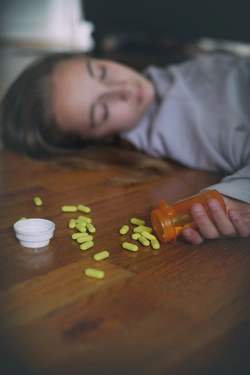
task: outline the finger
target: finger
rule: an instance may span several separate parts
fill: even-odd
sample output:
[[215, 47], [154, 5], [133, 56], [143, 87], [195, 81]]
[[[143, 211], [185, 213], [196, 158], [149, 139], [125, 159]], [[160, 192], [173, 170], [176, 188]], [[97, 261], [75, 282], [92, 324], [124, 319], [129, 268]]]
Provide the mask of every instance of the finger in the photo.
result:
[[250, 224], [243, 219], [238, 213], [236, 210], [231, 209], [228, 211], [228, 215], [232, 223], [232, 224], [237, 231], [240, 236], [245, 237], [249, 236], [250, 234]]
[[227, 215], [222, 208], [219, 202], [215, 199], [210, 199], [207, 201], [207, 205], [212, 216], [217, 229], [220, 234], [225, 237], [232, 237], [236, 235], [237, 233], [235, 228], [231, 221], [229, 219]]
[[236, 231], [232, 223], [222, 208], [219, 202], [215, 199], [210, 199], [207, 201], [207, 205], [215, 223], [218, 231], [219, 231], [219, 233], [225, 237], [231, 237], [236, 235]]
[[193, 244], [201, 244], [204, 240], [204, 239], [200, 233], [195, 230], [191, 228], [183, 228], [181, 232], [181, 236], [188, 242], [189, 242]]
[[216, 227], [209, 218], [204, 208], [201, 204], [197, 203], [196, 203], [192, 205], [191, 209], [191, 213], [195, 222], [196, 222], [199, 231], [202, 237], [210, 239], [219, 238], [220, 234]]

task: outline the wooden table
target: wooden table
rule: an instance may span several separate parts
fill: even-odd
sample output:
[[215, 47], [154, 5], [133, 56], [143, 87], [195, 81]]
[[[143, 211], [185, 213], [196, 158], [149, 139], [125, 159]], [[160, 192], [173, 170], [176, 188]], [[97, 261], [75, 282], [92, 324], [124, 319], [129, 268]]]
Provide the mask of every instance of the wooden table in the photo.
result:
[[[137, 254], [124, 249], [120, 245], [129, 235], [121, 236], [118, 231], [123, 224], [128, 224], [131, 217], [140, 217], [150, 226], [150, 213], [163, 198], [170, 203], [197, 193], [202, 188], [218, 181], [222, 177], [215, 174], [191, 170], [169, 163], [169, 175], [157, 181], [125, 186], [114, 183], [115, 169], [103, 171], [63, 170], [54, 169], [28, 160], [6, 151], [1, 151], [1, 210], [0, 214], [1, 252], [1, 363], [3, 374], [40, 374], [57, 375], [107, 374], [112, 375], [157, 374], [240, 374], [250, 374], [250, 238], [206, 241], [198, 246], [189, 244], [180, 239], [175, 243], [161, 244], [159, 251], [141, 245]], [[44, 218], [54, 221], [56, 225], [54, 236], [48, 246], [37, 250], [22, 247], [14, 236], [13, 225], [22, 216]], [[97, 230], [94, 236], [94, 247], [86, 251], [81, 251], [78, 244], [70, 237], [75, 230], [67, 227], [69, 219], [77, 217], [76, 213], [61, 213], [61, 206], [66, 204], [72, 205], [85, 204], [92, 208], [90, 215]], [[105, 270], [105, 278], [100, 280], [86, 277], [83, 270], [88, 267]], [[109, 259], [98, 262], [93, 259], [93, 254], [106, 249], [111, 253]], [[33, 202], [34, 196], [40, 196], [43, 201], [42, 207], [36, 207]]]

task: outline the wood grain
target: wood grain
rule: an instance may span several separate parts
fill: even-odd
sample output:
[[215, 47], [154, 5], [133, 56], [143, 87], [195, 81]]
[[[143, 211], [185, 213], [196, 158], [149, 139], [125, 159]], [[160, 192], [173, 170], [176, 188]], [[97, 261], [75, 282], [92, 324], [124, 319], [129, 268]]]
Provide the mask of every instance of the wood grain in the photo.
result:
[[[0, 220], [1, 248], [0, 257], [0, 307], [1, 368], [3, 374], [73, 375], [92, 374], [169, 374], [173, 375], [196, 374], [250, 374], [249, 350], [250, 346], [250, 238], [207, 241], [198, 246], [189, 244], [180, 239], [175, 243], [161, 244], [159, 251], [141, 245], [138, 252], [133, 253], [120, 247], [122, 242], [129, 239], [132, 232], [132, 224], [128, 234], [120, 235], [118, 231], [123, 224], [129, 224], [130, 217], [140, 217], [150, 226], [150, 213], [163, 198], [170, 204], [196, 193], [203, 188], [220, 180], [220, 175], [184, 168], [169, 162], [169, 174], [161, 179], [139, 184], [124, 185], [113, 182], [118, 170], [112, 169], [99, 171], [65, 170], [55, 169], [2, 150], [0, 154], [0, 199], [1, 203]], [[14, 236], [13, 225], [21, 216], [45, 218], [53, 221], [56, 225], [55, 234], [48, 246], [37, 250], [22, 247]], [[75, 230], [67, 227], [69, 219], [77, 217], [79, 213], [62, 213], [60, 207], [67, 204], [72, 205], [84, 204], [91, 207], [90, 215], [97, 230], [94, 236], [94, 247], [86, 251], [81, 251], [78, 244], [70, 236]], [[86, 277], [83, 270], [89, 266], [105, 271], [105, 279], [99, 280]], [[111, 257], [99, 262], [93, 260], [93, 254], [108, 249]], [[34, 196], [40, 196], [43, 201], [42, 207], [36, 207], [33, 202]]]

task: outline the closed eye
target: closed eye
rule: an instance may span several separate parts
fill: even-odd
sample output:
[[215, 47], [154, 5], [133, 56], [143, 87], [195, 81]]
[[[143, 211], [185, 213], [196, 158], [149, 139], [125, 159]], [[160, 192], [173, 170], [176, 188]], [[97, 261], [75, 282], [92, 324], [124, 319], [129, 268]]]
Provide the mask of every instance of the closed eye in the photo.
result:
[[106, 103], [103, 104], [104, 114], [103, 121], [104, 123], [107, 119], [109, 115], [108, 107]]
[[104, 66], [100, 66], [101, 73], [100, 78], [101, 80], [105, 79], [107, 71], [106, 72], [106, 67]]

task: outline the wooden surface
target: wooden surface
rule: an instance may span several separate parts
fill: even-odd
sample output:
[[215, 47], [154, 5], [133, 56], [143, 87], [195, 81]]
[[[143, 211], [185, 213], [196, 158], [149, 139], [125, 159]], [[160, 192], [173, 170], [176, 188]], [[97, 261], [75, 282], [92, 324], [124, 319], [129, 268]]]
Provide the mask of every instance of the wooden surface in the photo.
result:
[[[151, 226], [149, 215], [162, 198], [171, 203], [196, 193], [202, 188], [219, 180], [219, 175], [191, 170], [169, 164], [169, 176], [154, 182], [125, 186], [114, 183], [112, 179], [116, 174], [115, 170], [102, 171], [56, 170], [27, 160], [3, 150], [0, 155], [1, 170], [1, 210], [0, 214], [1, 256], [0, 268], [1, 272], [0, 296], [1, 312], [1, 374], [87, 375], [92, 374], [155, 374], [193, 374], [250, 374], [249, 348], [250, 344], [250, 238], [207, 241], [198, 246], [186, 243], [180, 239], [174, 244], [162, 244], [159, 250], [141, 246], [137, 254], [122, 249], [121, 244], [129, 235], [122, 236], [117, 232], [123, 224], [128, 224], [131, 217], [143, 218]], [[56, 225], [55, 234], [48, 246], [37, 250], [22, 247], [14, 236], [13, 225], [21, 216], [45, 218], [53, 221]], [[85, 204], [91, 207], [90, 215], [97, 230], [94, 236], [94, 247], [87, 251], [81, 251], [78, 244], [69, 237], [75, 230], [67, 228], [68, 220], [80, 214], [62, 213], [60, 207], [65, 204]], [[83, 272], [88, 267], [105, 270], [105, 278], [101, 280], [86, 277]], [[102, 250], [108, 250], [111, 256], [105, 261], [95, 262], [91, 256]], [[43, 200], [43, 207], [36, 208], [32, 199], [39, 195]]]

